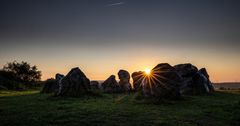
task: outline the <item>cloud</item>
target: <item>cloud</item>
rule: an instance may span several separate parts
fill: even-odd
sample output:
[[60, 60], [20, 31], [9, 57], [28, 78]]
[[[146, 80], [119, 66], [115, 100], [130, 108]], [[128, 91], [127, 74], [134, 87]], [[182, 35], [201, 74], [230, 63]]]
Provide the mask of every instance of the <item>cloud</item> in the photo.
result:
[[117, 6], [125, 4], [124, 2], [120, 2], [116, 3], [109, 4], [106, 6]]

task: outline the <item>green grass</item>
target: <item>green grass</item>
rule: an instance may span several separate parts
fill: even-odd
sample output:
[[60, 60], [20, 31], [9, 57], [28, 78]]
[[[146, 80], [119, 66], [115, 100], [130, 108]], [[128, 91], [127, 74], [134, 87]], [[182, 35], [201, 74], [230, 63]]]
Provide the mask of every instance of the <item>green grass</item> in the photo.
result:
[[47, 94], [40, 94], [39, 91], [23, 91], [19, 92], [15, 91], [0, 91], [0, 125], [3, 126], [57, 126], [61, 125], [68, 126], [101, 125], [106, 126], [110, 126], [114, 125], [118, 126], [137, 125], [135, 126], [146, 125], [163, 125], [161, 126], [170, 125], [175, 126], [179, 125], [186, 126], [213, 126], [240, 125], [240, 93], [222, 92], [217, 92], [211, 95], [193, 96], [185, 96], [183, 99], [175, 101], [162, 101], [154, 102], [151, 100], [134, 100], [134, 94], [127, 95], [123, 94], [113, 95], [109, 94], [105, 94], [101, 97], [87, 97], [87, 96], [79, 98], [57, 98]]

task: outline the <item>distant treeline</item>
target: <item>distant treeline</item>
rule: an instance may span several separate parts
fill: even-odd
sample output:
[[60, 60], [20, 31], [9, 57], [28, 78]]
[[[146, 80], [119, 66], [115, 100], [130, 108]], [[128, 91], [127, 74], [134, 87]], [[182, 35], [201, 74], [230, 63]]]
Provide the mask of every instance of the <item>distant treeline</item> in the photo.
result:
[[240, 82], [223, 82], [219, 83], [214, 83], [214, 87], [218, 89], [240, 89]]
[[41, 71], [39, 71], [35, 65], [33, 66], [32, 66], [28, 63], [23, 61], [21, 62], [14, 61], [14, 62], [7, 63], [0, 71], [0, 89], [16, 90], [20, 90], [24, 89], [31, 88], [38, 86], [38, 83], [41, 79]]

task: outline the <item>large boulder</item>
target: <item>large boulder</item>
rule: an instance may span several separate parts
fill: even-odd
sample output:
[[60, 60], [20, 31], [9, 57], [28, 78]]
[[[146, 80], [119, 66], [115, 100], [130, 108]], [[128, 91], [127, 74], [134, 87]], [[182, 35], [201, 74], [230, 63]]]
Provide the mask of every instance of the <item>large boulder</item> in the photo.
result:
[[59, 90], [57, 95], [60, 96], [79, 96], [86, 93], [90, 90], [90, 82], [89, 80], [83, 72], [77, 67], [72, 69], [71, 69], [69, 73], [59, 81]]
[[133, 80], [133, 87], [135, 91], [141, 90], [141, 84], [143, 79], [145, 75], [146, 74], [142, 71], [138, 71], [138, 72], [131, 73], [133, 74], [131, 75]]
[[207, 78], [202, 74], [199, 72], [197, 73], [193, 76], [193, 78], [192, 93], [195, 94], [207, 93], [211, 91], [209, 89], [208, 87], [208, 83], [207, 85], [208, 81]]
[[179, 75], [183, 78], [184, 82], [180, 87], [180, 91], [182, 94], [186, 94], [192, 92], [193, 88], [193, 76], [198, 72], [198, 68], [195, 66], [189, 63], [185, 63], [187, 64], [179, 64], [174, 66], [174, 67], [177, 71]]
[[151, 70], [150, 74], [147, 74], [143, 72], [135, 72], [132, 74], [133, 82], [134, 89], [142, 92], [143, 96], [147, 97], [168, 98], [176, 98], [182, 95], [183, 94], [196, 94], [207, 93], [215, 90], [214, 89], [214, 88], [210, 80], [209, 81], [209, 76], [206, 69], [204, 68], [200, 69], [200, 70], [195, 66], [189, 63], [185, 64], [180, 64], [173, 67], [167, 63], [161, 63], [156, 66]]
[[[204, 85], [206, 93], [211, 92], [215, 91], [214, 90], [214, 87], [209, 78], [209, 74], [207, 72], [206, 68], [201, 68], [198, 72], [197, 74], [201, 75], [202, 80], [205, 80], [201, 83], [200, 84]], [[200, 81], [198, 82], [197, 80], [193, 79], [196, 83], [196, 84], [200, 82], [202, 81]]]
[[104, 81], [101, 85], [103, 89], [104, 92], [107, 93], [114, 93], [119, 92], [119, 86], [117, 81], [116, 80], [114, 75], [112, 75]]
[[187, 64], [179, 64], [174, 66], [174, 67], [184, 80], [184, 82], [180, 87], [180, 92], [183, 94], [195, 94], [208, 93], [214, 91], [214, 88], [210, 80], [209, 81], [209, 76], [205, 68], [198, 70], [197, 67], [189, 63], [185, 63]]
[[43, 87], [41, 91], [41, 93], [55, 93], [58, 89], [58, 84], [56, 79], [50, 78], [52, 79], [47, 79], [47, 80], [43, 82]]
[[55, 79], [57, 83], [57, 89], [54, 93], [56, 94], [54, 94], [55, 96], [59, 94], [62, 88], [62, 83], [61, 82], [64, 77], [64, 75], [58, 73], [55, 75]]
[[51, 78], [52, 79], [47, 79], [44, 83], [44, 85], [42, 89], [41, 93], [54, 93], [55, 95], [59, 92], [59, 88], [61, 88], [59, 84], [60, 84], [62, 79], [64, 76], [64, 75], [58, 73], [55, 75], [55, 79]]
[[174, 66], [175, 70], [176, 69], [178, 73], [179, 74], [184, 78], [192, 77], [192, 76], [198, 72], [198, 68], [195, 66], [189, 63], [185, 63], [187, 64], [179, 64]]
[[151, 91], [151, 95], [158, 96], [156, 97], [172, 98], [176, 98], [180, 97], [180, 85], [182, 85], [183, 81], [182, 77], [179, 75], [175, 68], [170, 65], [167, 63], [163, 63], [159, 64], [152, 69], [151, 73], [148, 77], [150, 81], [149, 81], [151, 85], [150, 84]]
[[58, 73], [55, 75], [55, 78], [59, 83], [64, 76], [64, 75]]
[[[174, 67], [166, 63], [162, 63], [160, 64], [159, 64], [151, 70], [151, 72], [149, 75], [145, 74], [137, 74], [142, 77], [140, 77], [141, 83], [139, 87], [142, 89], [141, 91], [143, 95], [143, 96], [148, 97], [167, 98], [176, 98], [180, 97], [180, 91], [179, 87], [183, 81], [182, 77], [178, 74]], [[136, 79], [136, 76], [135, 77]]]
[[119, 82], [120, 90], [124, 92], [129, 92], [131, 89], [130, 79], [130, 75], [128, 71], [124, 70], [120, 70], [118, 73], [118, 76], [120, 80]]

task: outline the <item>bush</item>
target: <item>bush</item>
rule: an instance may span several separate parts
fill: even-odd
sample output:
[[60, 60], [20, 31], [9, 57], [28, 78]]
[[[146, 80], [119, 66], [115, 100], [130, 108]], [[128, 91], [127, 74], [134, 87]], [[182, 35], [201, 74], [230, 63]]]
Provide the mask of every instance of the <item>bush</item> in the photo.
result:
[[28, 63], [23, 61], [19, 63], [15, 61], [13, 62], [7, 63], [0, 72], [0, 83], [1, 89], [6, 89], [4, 88], [11, 89], [22, 89], [28, 87], [28, 88], [31, 87], [36, 86], [37, 82], [40, 81], [41, 77], [41, 71], [39, 71], [35, 65], [33, 66], [32, 66]]
[[222, 90], [226, 90], [226, 88], [225, 87], [221, 87], [218, 89]]
[[22, 84], [19, 82], [18, 82], [13, 73], [4, 71], [1, 70], [0, 73], [0, 87], [1, 87], [0, 89], [10, 89], [19, 90], [24, 88], [23, 84]]
[[18, 81], [26, 84], [31, 84], [41, 80], [41, 71], [39, 71], [35, 65], [33, 66], [32, 66], [28, 63], [23, 61], [20, 63], [19, 63], [15, 61], [13, 62], [8, 63], [3, 67], [3, 71], [10, 73], [13, 78]]

